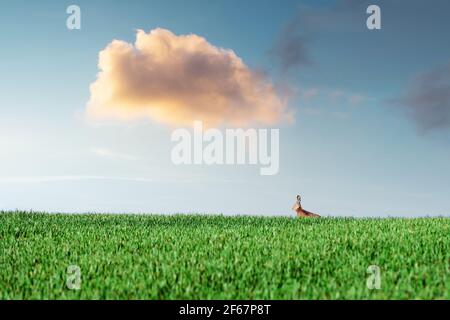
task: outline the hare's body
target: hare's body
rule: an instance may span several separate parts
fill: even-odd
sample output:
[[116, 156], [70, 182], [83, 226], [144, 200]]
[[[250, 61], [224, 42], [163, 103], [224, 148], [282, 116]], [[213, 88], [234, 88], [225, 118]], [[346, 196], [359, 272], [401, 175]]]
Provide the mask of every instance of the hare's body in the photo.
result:
[[298, 218], [299, 217], [311, 217], [318, 218], [321, 216], [303, 209], [301, 205], [301, 198], [298, 194], [297, 199], [297, 200], [292, 209], [296, 212]]

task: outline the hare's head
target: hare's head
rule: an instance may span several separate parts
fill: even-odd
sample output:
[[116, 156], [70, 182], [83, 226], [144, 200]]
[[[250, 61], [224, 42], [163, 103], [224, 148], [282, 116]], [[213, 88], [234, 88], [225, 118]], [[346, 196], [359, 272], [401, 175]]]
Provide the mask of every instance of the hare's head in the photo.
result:
[[296, 211], [300, 209], [301, 209], [301, 199], [300, 195], [297, 195], [297, 198], [295, 203], [293, 207], [292, 206], [292, 210]]
[[297, 195], [296, 201], [296, 205], [299, 207], [301, 207], [301, 196], [299, 195]]

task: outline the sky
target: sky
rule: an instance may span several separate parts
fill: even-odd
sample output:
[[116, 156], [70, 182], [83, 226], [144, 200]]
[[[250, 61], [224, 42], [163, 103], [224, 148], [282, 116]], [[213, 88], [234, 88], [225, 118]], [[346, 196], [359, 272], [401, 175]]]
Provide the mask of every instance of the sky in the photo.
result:
[[[304, 208], [325, 216], [450, 216], [450, 41], [450, 3], [444, 0], [380, 1], [351, 0], [321, 1], [220, 0], [108, 1], [2, 1], [0, 39], [3, 43], [0, 56], [0, 210], [27, 210], [74, 213], [195, 213], [293, 216], [291, 209], [297, 194], [301, 194]], [[175, 165], [171, 158], [173, 131], [190, 125], [193, 120], [204, 120], [207, 126], [224, 130], [230, 127], [280, 129], [279, 173], [263, 177], [256, 165]], [[368, 30], [366, 8], [373, 3], [381, 8], [381, 30]], [[81, 9], [81, 30], [68, 30], [66, 7], [75, 4]]]

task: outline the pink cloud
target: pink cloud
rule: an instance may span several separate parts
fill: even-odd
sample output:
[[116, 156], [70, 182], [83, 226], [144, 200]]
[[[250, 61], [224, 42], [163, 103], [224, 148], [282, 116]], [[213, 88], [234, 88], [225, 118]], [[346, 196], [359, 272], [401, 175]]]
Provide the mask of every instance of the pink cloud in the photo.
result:
[[92, 119], [112, 118], [126, 121], [145, 118], [169, 125], [181, 125], [190, 124], [195, 120], [200, 120], [211, 126], [224, 124], [233, 126], [270, 125], [292, 120], [292, 116], [286, 106], [286, 102], [276, 91], [270, 80], [263, 75], [252, 70], [231, 50], [216, 47], [203, 38], [194, 34], [178, 36], [166, 29], [155, 29], [148, 33], [138, 29], [135, 43], [131, 44], [123, 41], [113, 40], [99, 55], [99, 67], [100, 71], [96, 80], [90, 87], [91, 96], [87, 106], [87, 114]]

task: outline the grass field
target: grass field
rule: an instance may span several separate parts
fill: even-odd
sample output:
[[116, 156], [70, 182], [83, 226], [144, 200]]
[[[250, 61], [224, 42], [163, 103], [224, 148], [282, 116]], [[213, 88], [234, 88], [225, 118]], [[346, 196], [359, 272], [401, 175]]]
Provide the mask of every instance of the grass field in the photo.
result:
[[[179, 215], [175, 216], [75, 215], [62, 215], [2, 213], [0, 217], [0, 299], [7, 299], [186, 299], [450, 299], [450, 218], [401, 219], [349, 219], [337, 218], [307, 219]], [[81, 272], [81, 290], [69, 290], [66, 285], [68, 265], [78, 265]], [[366, 284], [368, 276], [367, 269], [372, 264], [381, 268], [381, 289], [369, 290]]]

